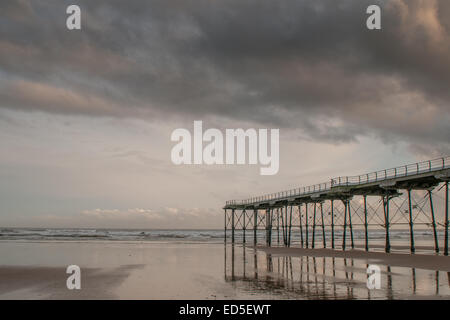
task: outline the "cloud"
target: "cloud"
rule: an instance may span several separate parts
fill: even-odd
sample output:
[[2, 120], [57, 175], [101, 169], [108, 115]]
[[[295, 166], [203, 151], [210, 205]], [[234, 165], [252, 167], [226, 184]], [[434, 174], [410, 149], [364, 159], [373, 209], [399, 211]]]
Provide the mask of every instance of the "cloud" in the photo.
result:
[[[190, 209], [183, 208], [166, 207], [155, 210], [156, 209], [133, 208], [124, 210], [114, 209], [103, 209], [83, 210], [78, 218], [84, 223], [88, 225], [97, 225], [119, 227], [128, 227], [132, 226], [141, 228], [145, 227], [150, 228], [180, 228], [180, 226], [192, 225], [196, 225], [200, 227], [217, 227], [218, 218], [221, 214], [217, 210], [213, 209], [189, 208]], [[199, 219], [204, 221], [199, 223]]]
[[21, 80], [5, 82], [2, 105], [12, 106], [17, 109], [36, 110], [59, 113], [91, 113], [94, 111], [102, 115], [112, 115], [121, 113], [121, 109], [116, 105], [114, 101], [108, 101], [101, 97], [84, 93], [75, 92], [63, 87], [54, 86], [37, 82], [33, 82]]
[[110, 220], [108, 219], [117, 220], [122, 220], [122, 221], [135, 218], [147, 220], [161, 219], [162, 218], [161, 214], [149, 209], [140, 209], [136, 208], [134, 209], [129, 209], [125, 211], [121, 211], [117, 209], [105, 209], [85, 210], [80, 213], [85, 217], [93, 218], [98, 219], [103, 219]]
[[207, 210], [196, 208], [185, 209], [166, 207], [159, 210], [148, 209], [140, 208], [134, 208], [125, 210], [113, 209], [104, 209], [84, 210], [80, 213], [84, 216], [89, 217], [93, 217], [103, 219], [119, 219], [142, 218], [147, 220], [151, 220], [155, 219], [157, 220], [169, 218], [178, 218], [183, 219], [187, 217], [198, 217], [206, 215], [216, 214], [216, 212], [212, 212]]
[[[450, 114], [448, 104], [450, 100], [450, 2], [443, 0], [388, 0], [338, 1], [330, 0], [283, 2], [275, 1], [237, 0], [214, 2], [208, 0], [186, 1], [152, 1], [78, 1], [82, 11], [82, 31], [70, 33], [65, 27], [65, 7], [70, 3], [62, 1], [20, 1], [13, 5], [7, 2], [0, 5], [6, 27], [0, 30], [0, 59], [2, 66], [0, 77], [0, 107], [14, 109], [94, 116], [133, 117], [147, 119], [166, 119], [171, 116], [191, 120], [201, 117], [245, 121], [258, 125], [294, 129], [305, 139], [335, 143], [353, 141], [364, 135], [376, 136], [390, 142], [403, 141], [418, 145], [436, 144], [448, 149]], [[382, 7], [382, 31], [370, 31], [365, 28], [365, 7], [376, 3]]]
[[184, 208], [164, 207], [157, 209], [140, 208], [120, 209], [93, 209], [83, 210], [76, 214], [70, 214], [66, 215], [58, 214], [42, 214], [30, 217], [26, 215], [17, 215], [13, 217], [1, 218], [3, 224], [7, 226], [24, 227], [48, 227], [95, 228], [112, 228], [125, 229], [129, 228], [144, 229], [183, 229], [195, 227], [201, 229], [219, 229], [223, 227], [223, 213], [215, 209], [207, 208]]

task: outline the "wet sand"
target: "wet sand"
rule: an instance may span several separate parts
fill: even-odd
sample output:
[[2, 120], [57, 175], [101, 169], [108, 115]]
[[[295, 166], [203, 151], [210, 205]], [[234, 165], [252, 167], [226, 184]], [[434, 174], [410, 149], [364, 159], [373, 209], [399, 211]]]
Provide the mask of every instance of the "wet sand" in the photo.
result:
[[289, 256], [302, 257], [300, 256], [318, 257], [324, 257], [347, 258], [362, 260], [368, 263], [371, 263], [384, 265], [405, 267], [450, 272], [450, 256], [400, 253], [367, 252], [360, 250], [348, 250], [344, 251], [340, 250], [324, 249], [319, 248], [315, 249], [295, 248], [273, 247], [260, 247], [257, 249], [273, 255]]
[[65, 273], [64, 268], [55, 267], [21, 266], [0, 266], [0, 298], [5, 299], [88, 299], [112, 299], [116, 297], [113, 293], [113, 289], [124, 281], [129, 276], [133, 269], [141, 267], [138, 265], [134, 266], [127, 266], [111, 269], [82, 268], [82, 277], [83, 283], [82, 290], [68, 290], [66, 286], [66, 280], [69, 275]]
[[[0, 299], [412, 299], [417, 298], [450, 299], [450, 285], [448, 257], [417, 255], [407, 262], [403, 254], [390, 254], [388, 258], [382, 253], [368, 253], [354, 250], [345, 252], [318, 249], [314, 250], [275, 248], [257, 248], [206, 243], [184, 243], [170, 242], [164, 243], [108, 241], [74, 242], [21, 242], [0, 242]], [[366, 286], [366, 273], [367, 263], [377, 263], [382, 265], [382, 290], [368, 290]], [[73, 264], [81, 266], [81, 290], [67, 290], [66, 285], [66, 267]]]
[[[262, 293], [257, 295], [234, 288], [232, 284], [225, 281], [224, 274], [224, 244], [198, 244], [103, 241], [81, 242], [63, 242], [49, 241], [47, 242], [0, 242], [0, 299], [246, 299], [259, 298], [270, 299], [273, 295]], [[81, 290], [67, 290], [66, 285], [66, 267], [73, 264], [81, 267]]]

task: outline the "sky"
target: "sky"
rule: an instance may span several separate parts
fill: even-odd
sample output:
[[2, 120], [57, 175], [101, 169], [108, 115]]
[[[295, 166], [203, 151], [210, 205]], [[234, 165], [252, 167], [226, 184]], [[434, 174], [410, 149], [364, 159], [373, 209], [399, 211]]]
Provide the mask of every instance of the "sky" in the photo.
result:
[[[4, 0], [0, 5], [0, 226], [39, 227], [184, 228], [222, 228], [224, 202], [326, 181], [335, 176], [355, 175], [450, 154], [450, 2], [445, 0], [327, 0], [305, 1], [227, 0], [155, 0], [151, 1], [61, 0]], [[193, 129], [194, 120], [202, 120], [204, 128], [280, 129], [280, 170], [275, 176], [259, 175], [259, 165], [174, 165], [171, 160], [171, 133], [178, 128]], [[381, 30], [368, 30], [366, 8], [373, 3], [382, 7]], [[76, 3], [81, 9], [81, 30], [67, 30], [66, 7]]]

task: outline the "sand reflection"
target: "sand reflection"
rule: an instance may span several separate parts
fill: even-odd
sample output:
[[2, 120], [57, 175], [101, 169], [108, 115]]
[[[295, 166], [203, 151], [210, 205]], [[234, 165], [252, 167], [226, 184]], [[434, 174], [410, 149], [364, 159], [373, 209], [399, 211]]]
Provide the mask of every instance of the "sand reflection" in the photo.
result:
[[450, 273], [440, 271], [384, 265], [379, 265], [381, 269], [381, 289], [368, 289], [366, 284], [368, 263], [362, 259], [327, 257], [314, 257], [304, 256], [296, 257], [271, 254], [240, 245], [226, 245], [224, 249], [225, 253], [225, 281], [231, 283], [238, 289], [257, 294], [262, 291], [272, 294], [276, 298], [301, 299], [419, 299], [425, 298], [440, 299], [450, 299]]

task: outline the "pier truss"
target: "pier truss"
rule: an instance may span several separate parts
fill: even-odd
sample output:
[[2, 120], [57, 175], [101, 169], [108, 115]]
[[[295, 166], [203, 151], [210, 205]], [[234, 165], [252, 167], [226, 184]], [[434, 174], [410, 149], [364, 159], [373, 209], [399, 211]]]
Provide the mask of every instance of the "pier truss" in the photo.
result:
[[[242, 242], [252, 241], [257, 246], [262, 231], [267, 247], [274, 244], [290, 247], [294, 241], [304, 248], [328, 248], [344, 250], [361, 246], [367, 251], [380, 244], [374, 237], [383, 231], [383, 245], [386, 252], [391, 252], [391, 229], [395, 228], [408, 232], [408, 245], [411, 252], [421, 247], [415, 245], [415, 230], [421, 231], [425, 229], [432, 233], [435, 252], [443, 251], [444, 255], [448, 255], [449, 249], [448, 232], [449, 218], [448, 213], [449, 209], [448, 188], [450, 177], [450, 157], [436, 159], [356, 176], [333, 178], [328, 182], [265, 195], [242, 200], [227, 201], [224, 210], [225, 243], [229, 237], [234, 244], [236, 240], [236, 230], [242, 230]], [[355, 233], [364, 234], [362, 243], [355, 240]]]

